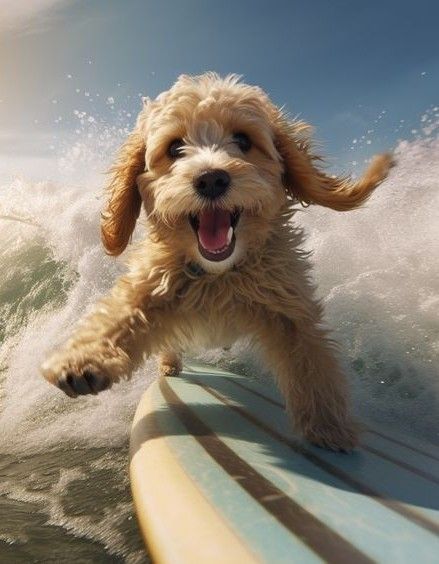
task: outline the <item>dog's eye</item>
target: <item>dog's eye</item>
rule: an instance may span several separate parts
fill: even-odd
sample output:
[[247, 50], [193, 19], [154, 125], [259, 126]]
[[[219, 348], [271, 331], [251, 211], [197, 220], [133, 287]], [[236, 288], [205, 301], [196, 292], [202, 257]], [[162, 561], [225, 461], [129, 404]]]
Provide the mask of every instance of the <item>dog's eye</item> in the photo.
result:
[[174, 159], [179, 158], [183, 156], [182, 149], [184, 145], [184, 143], [182, 139], [174, 139], [170, 144], [167, 151], [168, 156], [172, 159]]
[[239, 132], [234, 134], [233, 133], [233, 138], [234, 142], [238, 145], [240, 149], [243, 153], [247, 152], [251, 149], [252, 145], [252, 144], [249, 138], [245, 133]]

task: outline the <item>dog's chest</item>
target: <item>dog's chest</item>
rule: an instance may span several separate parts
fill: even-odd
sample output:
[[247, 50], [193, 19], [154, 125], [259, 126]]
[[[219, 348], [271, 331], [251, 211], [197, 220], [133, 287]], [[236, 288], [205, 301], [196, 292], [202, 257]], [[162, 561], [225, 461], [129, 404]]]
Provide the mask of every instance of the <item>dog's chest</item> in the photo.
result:
[[229, 346], [245, 333], [247, 313], [249, 308], [238, 289], [234, 277], [212, 277], [207, 275], [201, 279], [190, 282], [179, 295], [177, 310], [179, 314], [191, 327], [191, 332], [201, 347], [220, 347]]

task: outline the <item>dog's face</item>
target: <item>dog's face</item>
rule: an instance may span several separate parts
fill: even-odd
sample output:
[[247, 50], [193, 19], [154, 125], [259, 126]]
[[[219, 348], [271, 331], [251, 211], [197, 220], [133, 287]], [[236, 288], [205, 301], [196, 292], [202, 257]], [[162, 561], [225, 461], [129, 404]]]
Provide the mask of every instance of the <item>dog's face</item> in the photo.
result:
[[282, 163], [274, 144], [274, 136], [270, 124], [270, 102], [259, 88], [237, 84], [235, 78], [223, 80], [209, 76], [200, 79], [182, 77], [171, 90], [163, 94], [155, 101], [147, 103], [139, 122], [146, 144], [145, 162], [146, 172], [138, 177], [138, 187], [151, 221], [165, 237], [172, 238], [171, 243], [176, 250], [184, 253], [186, 259], [198, 263], [207, 271], [216, 272], [228, 269], [245, 256], [247, 250], [261, 243], [269, 232], [271, 223], [286, 199], [285, 189], [282, 185]]
[[260, 88], [243, 84], [234, 75], [222, 79], [212, 72], [198, 77], [182, 76], [171, 89], [152, 101], [147, 100], [137, 122], [136, 128], [123, 147], [113, 171], [110, 202], [102, 226], [104, 244], [111, 254], [119, 254], [127, 244], [143, 201], [149, 220], [152, 236], [169, 246], [186, 262], [195, 262], [209, 272], [224, 272], [246, 257], [247, 252], [262, 245], [273, 229], [278, 226], [283, 209], [288, 201], [314, 202], [338, 209], [350, 209], [365, 199], [365, 186], [355, 202], [349, 204], [346, 194], [355, 192], [355, 186], [342, 179], [328, 177], [314, 167], [308, 140], [309, 127], [305, 123], [288, 121]]

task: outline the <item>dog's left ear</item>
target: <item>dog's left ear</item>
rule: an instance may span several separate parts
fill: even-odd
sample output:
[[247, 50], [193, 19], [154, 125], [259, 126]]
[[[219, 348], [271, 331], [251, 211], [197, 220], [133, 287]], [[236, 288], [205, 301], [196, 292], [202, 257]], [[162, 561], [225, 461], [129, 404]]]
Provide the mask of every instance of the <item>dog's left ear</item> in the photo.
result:
[[275, 145], [284, 163], [284, 184], [288, 194], [294, 199], [305, 205], [310, 204], [316, 204], [324, 206], [340, 211], [347, 211], [358, 207], [369, 197], [372, 192], [386, 177], [393, 163], [391, 154], [376, 155], [362, 177], [355, 181], [348, 177], [339, 177], [327, 175], [316, 166], [322, 159], [312, 154], [309, 140], [311, 128], [303, 122], [289, 120], [279, 111], [274, 122]]
[[145, 154], [146, 148], [144, 139], [137, 127], [130, 135], [121, 148], [114, 164], [109, 170], [111, 177], [108, 186], [109, 197], [107, 206], [101, 217], [101, 238], [106, 251], [111, 255], [120, 255], [128, 244], [140, 212], [142, 200], [137, 187], [136, 178], [145, 170]]

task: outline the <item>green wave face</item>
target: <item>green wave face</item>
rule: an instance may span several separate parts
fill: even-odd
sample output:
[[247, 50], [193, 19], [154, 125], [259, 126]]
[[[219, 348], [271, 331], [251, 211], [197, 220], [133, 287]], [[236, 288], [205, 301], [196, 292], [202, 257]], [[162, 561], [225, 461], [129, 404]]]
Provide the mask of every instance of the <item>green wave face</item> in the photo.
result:
[[4, 342], [5, 338], [15, 335], [21, 328], [25, 327], [29, 320], [43, 309], [54, 309], [62, 306], [65, 302], [70, 289], [78, 277], [71, 269], [66, 262], [54, 260], [50, 249], [42, 241], [34, 242], [22, 241], [15, 249], [3, 251], [0, 257], [0, 261], [2, 265], [0, 277], [0, 318], [3, 322], [0, 326], [0, 343]]

